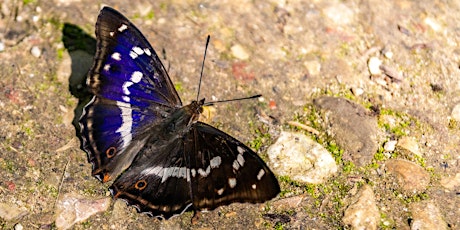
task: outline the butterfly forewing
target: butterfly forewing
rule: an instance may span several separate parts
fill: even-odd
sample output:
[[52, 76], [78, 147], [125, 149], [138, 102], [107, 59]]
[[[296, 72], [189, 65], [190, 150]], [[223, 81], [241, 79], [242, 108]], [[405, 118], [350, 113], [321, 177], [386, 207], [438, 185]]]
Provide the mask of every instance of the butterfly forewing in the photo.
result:
[[234, 138], [223, 132], [206, 124], [197, 121], [205, 99], [182, 107], [181, 101], [164, 67], [150, 44], [136, 27], [123, 16], [112, 8], [103, 7], [96, 23], [97, 51], [93, 66], [89, 72], [87, 84], [94, 97], [85, 107], [80, 119], [82, 147], [88, 154], [88, 158], [93, 166], [93, 175], [104, 182], [116, 178], [110, 189], [114, 197], [126, 200], [128, 204], [135, 206], [141, 212], [146, 212], [153, 216], [167, 218], [188, 210], [209, 210], [234, 202], [246, 202], [257, 203], [269, 200], [276, 196], [280, 190], [277, 180], [265, 163], [249, 148]]
[[154, 50], [138, 29], [122, 15], [113, 9], [106, 7], [101, 11], [96, 24], [97, 48], [96, 55], [93, 66], [89, 72], [87, 83], [90, 90], [95, 96], [84, 109], [80, 122], [82, 129], [83, 147], [88, 153], [89, 160], [93, 165], [93, 174], [103, 181], [108, 181], [124, 170], [131, 163], [140, 147], [142, 147], [147, 127], [153, 124], [176, 108], [181, 106], [181, 102], [167, 73]]

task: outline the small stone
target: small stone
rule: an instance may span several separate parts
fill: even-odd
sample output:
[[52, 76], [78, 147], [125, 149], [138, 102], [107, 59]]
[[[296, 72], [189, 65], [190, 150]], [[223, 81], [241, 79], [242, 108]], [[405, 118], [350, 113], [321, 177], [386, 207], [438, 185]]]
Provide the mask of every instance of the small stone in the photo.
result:
[[297, 195], [299, 196], [295, 196], [282, 199], [272, 202], [272, 206], [274, 209], [275, 210], [279, 211], [292, 210], [298, 207], [305, 198], [305, 196], [303, 195]]
[[249, 55], [245, 48], [238, 44], [237, 44], [231, 47], [231, 49], [232, 55], [238, 59], [243, 60], [247, 60], [249, 57]]
[[402, 192], [408, 195], [413, 195], [425, 191], [430, 181], [430, 176], [428, 172], [420, 166], [412, 162], [406, 160], [396, 159], [391, 159], [386, 162], [386, 169], [387, 173], [396, 177], [396, 182]]
[[314, 75], [318, 75], [320, 73], [321, 69], [321, 63], [319, 61], [315, 60], [308, 60], [310, 61], [305, 61], [303, 64], [306, 69], [307, 69], [309, 74]]
[[412, 138], [408, 137], [401, 137], [403, 138], [399, 139], [397, 145], [402, 148], [418, 156], [422, 156], [420, 149], [417, 142]]
[[453, 109], [452, 108], [451, 117], [454, 119], [458, 121], [460, 121], [460, 104], [456, 104], [458, 105], [455, 105]]
[[389, 140], [391, 141], [387, 141], [384, 145], [384, 150], [388, 152], [393, 152], [395, 149], [397, 143], [399, 143], [395, 140]]
[[351, 89], [352, 93], [356, 96], [362, 96], [360, 95], [364, 94], [364, 90], [362, 88], [358, 87], [352, 87]]
[[18, 207], [17, 205], [9, 203], [0, 203], [0, 218], [5, 220], [8, 221], [18, 219], [26, 215], [28, 210], [23, 207]]
[[456, 177], [448, 177], [441, 179], [440, 183], [443, 187], [447, 189], [452, 190], [456, 187], [459, 186], [460, 188], [460, 173], [458, 173], [454, 176]]
[[67, 229], [73, 226], [74, 224], [85, 220], [91, 216], [99, 212], [102, 212], [108, 209], [110, 204], [110, 198], [105, 198], [94, 200], [87, 199], [82, 197], [78, 195], [70, 194], [66, 194], [56, 203], [56, 213], [57, 215], [55, 223], [58, 229]]
[[440, 24], [436, 21], [435, 20], [435, 19], [428, 17], [426, 19], [425, 17], [424, 23], [430, 27], [435, 31], [440, 31], [441, 29], [441, 28]]
[[349, 205], [345, 211], [344, 216], [342, 220], [345, 224], [351, 227], [351, 229], [367, 229], [372, 230], [377, 229], [378, 224], [380, 221], [380, 216], [378, 208], [376, 204], [375, 197], [371, 186], [365, 184], [359, 191], [352, 199]]
[[312, 140], [303, 134], [290, 132], [282, 132], [277, 140], [267, 151], [270, 161], [271, 168], [279, 175], [289, 176], [293, 180], [301, 182], [317, 184], [322, 183], [337, 172], [337, 166], [335, 160], [327, 150], [321, 145]]
[[382, 73], [380, 67], [382, 63], [382, 61], [377, 57], [371, 57], [368, 62], [368, 68], [371, 75], [381, 75]]
[[14, 230], [22, 230], [25, 228], [21, 225], [23, 224], [18, 223], [14, 226]]
[[394, 55], [393, 52], [389, 51], [387, 51], [382, 54], [388, 59], [392, 59], [393, 55]]
[[38, 46], [34, 46], [30, 49], [32, 50], [30, 51], [32, 55], [33, 56], [37, 58], [41, 56], [41, 50]]
[[313, 104], [320, 109], [322, 116], [325, 120], [324, 124], [324, 128], [342, 149], [344, 149], [343, 158], [344, 160], [353, 162], [356, 166], [360, 167], [370, 163], [373, 159], [374, 153], [378, 151], [379, 145], [379, 131], [376, 117], [371, 115], [367, 109], [360, 105], [346, 99], [342, 98], [324, 96], [319, 98], [314, 99]]
[[429, 201], [423, 201], [421, 202], [412, 203], [410, 206], [411, 213], [413, 221], [411, 223], [411, 230], [445, 229], [449, 229], [448, 225], [443, 219], [442, 214], [439, 209], [436, 205]]
[[0, 41], [0, 52], [4, 51], [5, 49], [5, 43], [2, 41]]
[[340, 3], [336, 4], [332, 4], [324, 9], [323, 12], [327, 18], [333, 22], [338, 25], [348, 25], [352, 23], [353, 23], [355, 14], [352, 8], [349, 7], [345, 4]]

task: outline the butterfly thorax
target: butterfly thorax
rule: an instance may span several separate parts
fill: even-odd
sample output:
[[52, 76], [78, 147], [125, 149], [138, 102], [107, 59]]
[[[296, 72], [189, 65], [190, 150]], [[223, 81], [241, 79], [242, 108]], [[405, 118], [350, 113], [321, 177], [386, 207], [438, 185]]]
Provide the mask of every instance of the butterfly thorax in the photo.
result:
[[198, 101], [193, 101], [188, 105], [182, 107], [173, 112], [168, 119], [165, 120], [164, 133], [173, 133], [181, 135], [182, 134], [187, 133], [192, 124], [198, 121], [200, 115], [203, 111], [202, 107], [205, 99]]

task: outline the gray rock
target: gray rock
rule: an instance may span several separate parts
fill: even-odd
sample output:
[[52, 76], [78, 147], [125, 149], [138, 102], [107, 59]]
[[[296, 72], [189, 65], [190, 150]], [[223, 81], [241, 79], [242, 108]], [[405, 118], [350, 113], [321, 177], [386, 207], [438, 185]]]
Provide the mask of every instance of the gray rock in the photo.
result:
[[413, 195], [425, 191], [430, 181], [430, 176], [428, 172], [420, 166], [412, 162], [406, 160], [396, 159], [391, 159], [386, 162], [386, 172], [390, 175], [395, 176], [398, 187], [402, 193], [409, 195]]
[[328, 151], [324, 147], [302, 134], [289, 132], [282, 132], [277, 140], [267, 151], [271, 168], [278, 175], [284, 175], [288, 176], [292, 179], [301, 182], [318, 184], [323, 182], [333, 175], [337, 172], [337, 166], [334, 159]]
[[352, 161], [356, 166], [362, 166], [371, 162], [374, 154], [378, 149], [378, 130], [377, 121], [375, 117], [370, 116], [367, 110], [361, 106], [346, 99], [325, 96], [314, 100], [314, 104], [325, 112], [323, 115], [328, 126], [327, 131], [337, 143], [340, 146], [345, 150], [343, 159]]
[[411, 230], [418, 230], [445, 229], [449, 229], [446, 222], [443, 219], [443, 217], [439, 209], [436, 205], [429, 201], [422, 201], [424, 202], [412, 203], [410, 206], [410, 208], [413, 220], [411, 223]]
[[374, 193], [370, 185], [364, 185], [359, 191], [352, 199], [350, 204], [345, 211], [343, 219], [344, 224], [351, 226], [351, 229], [362, 229], [371, 230], [376, 229], [380, 221], [380, 216], [378, 208], [376, 204]]
[[95, 214], [107, 210], [110, 204], [110, 198], [105, 198], [94, 200], [84, 198], [79, 195], [71, 194], [66, 194], [60, 199], [59, 199], [56, 205], [56, 211], [57, 215], [56, 220], [56, 227], [59, 229], [67, 229], [71, 227], [76, 223], [83, 221]]
[[20, 207], [14, 204], [8, 203], [0, 203], [0, 218], [5, 220], [8, 221], [9, 221], [21, 218], [22, 217], [27, 214], [27, 209], [23, 207]]

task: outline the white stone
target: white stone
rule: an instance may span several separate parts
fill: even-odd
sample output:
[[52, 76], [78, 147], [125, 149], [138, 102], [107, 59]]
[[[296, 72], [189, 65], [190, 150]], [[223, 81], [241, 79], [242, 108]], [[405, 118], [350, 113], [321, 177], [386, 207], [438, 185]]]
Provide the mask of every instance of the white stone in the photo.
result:
[[368, 62], [368, 68], [371, 75], [381, 75], [382, 73], [382, 72], [380, 68], [382, 61], [377, 57], [371, 57]]
[[32, 55], [33, 56], [37, 58], [41, 56], [41, 50], [38, 46], [34, 46], [30, 49], [32, 50], [30, 51]]
[[397, 142], [396, 140], [389, 140], [391, 141], [387, 141], [384, 145], [384, 150], [388, 152], [393, 152], [395, 149]]
[[380, 214], [376, 202], [374, 193], [371, 186], [368, 185], [364, 185], [355, 196], [351, 198], [350, 204], [345, 211], [342, 221], [352, 229], [376, 229], [380, 221]]
[[458, 105], [455, 105], [453, 109], [452, 108], [451, 117], [457, 121], [460, 121], [460, 104], [456, 104]]
[[243, 60], [247, 60], [249, 57], [249, 55], [245, 48], [244, 49], [242, 45], [237, 44], [231, 47], [231, 49], [232, 55], [238, 59]]
[[325, 182], [330, 177], [334, 175], [337, 171], [337, 166], [335, 161], [331, 154], [321, 145], [312, 140], [303, 134], [291, 132], [281, 132], [281, 133], [278, 139], [267, 151], [271, 168], [277, 175], [284, 176], [288, 176], [292, 179], [300, 182], [317, 184]]

